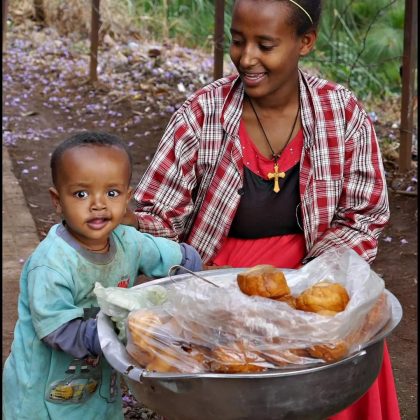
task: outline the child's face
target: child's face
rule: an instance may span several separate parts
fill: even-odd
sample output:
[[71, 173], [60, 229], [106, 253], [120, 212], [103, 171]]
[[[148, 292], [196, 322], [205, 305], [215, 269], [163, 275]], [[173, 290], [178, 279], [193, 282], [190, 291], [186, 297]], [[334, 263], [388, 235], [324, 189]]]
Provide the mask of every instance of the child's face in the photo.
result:
[[83, 246], [92, 250], [100, 250], [106, 246], [110, 233], [122, 220], [131, 197], [132, 190], [129, 186], [130, 172], [129, 158], [124, 151], [116, 147], [100, 146], [84, 146], [73, 148], [65, 151], [60, 160], [56, 188], [50, 188], [50, 193], [57, 212], [65, 221], [68, 230]]
[[238, 71], [244, 84], [246, 93], [253, 98], [266, 98], [277, 94], [282, 95], [295, 90], [298, 76], [298, 64], [300, 57], [310, 53], [317, 35], [313, 32], [300, 36], [296, 35], [296, 29], [290, 22], [292, 3], [266, 0], [236, 0], [233, 11], [231, 28], [232, 40], [230, 48], [230, 56]]

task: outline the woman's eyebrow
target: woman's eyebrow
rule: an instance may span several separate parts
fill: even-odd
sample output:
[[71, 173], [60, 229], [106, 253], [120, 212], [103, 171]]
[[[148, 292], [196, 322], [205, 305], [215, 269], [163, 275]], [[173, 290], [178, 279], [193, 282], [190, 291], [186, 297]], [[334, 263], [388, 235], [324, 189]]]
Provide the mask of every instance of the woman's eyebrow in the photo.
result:
[[[279, 38], [275, 38], [267, 35], [257, 35], [256, 38], [261, 41], [265, 41], [278, 42], [279, 40]], [[231, 28], [230, 31], [232, 35], [242, 35], [242, 32], [239, 31], [234, 29], [235, 28]]]

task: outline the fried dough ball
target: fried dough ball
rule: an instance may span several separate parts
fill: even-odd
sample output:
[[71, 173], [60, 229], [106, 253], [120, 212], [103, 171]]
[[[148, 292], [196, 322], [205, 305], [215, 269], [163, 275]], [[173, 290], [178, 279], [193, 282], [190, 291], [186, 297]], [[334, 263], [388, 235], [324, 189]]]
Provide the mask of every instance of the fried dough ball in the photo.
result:
[[296, 309], [296, 298], [290, 294], [286, 294], [286, 295], [280, 297], [274, 298], [274, 300], [284, 302], [288, 304], [291, 308]]
[[233, 348], [217, 347], [211, 353], [211, 359], [209, 363], [209, 367], [212, 372], [221, 373], [243, 373], [260, 372], [266, 369], [250, 362], [257, 361], [249, 359], [243, 352]]
[[343, 341], [339, 341], [333, 344], [329, 344], [315, 345], [307, 349], [308, 353], [313, 357], [318, 359], [322, 359], [328, 363], [334, 362], [340, 360], [346, 356], [348, 352], [349, 348], [347, 344]]
[[152, 328], [158, 326], [162, 325], [162, 321], [159, 316], [155, 313], [151, 311], [145, 310], [141, 310], [130, 314], [127, 321], [128, 329], [130, 333], [139, 336], [146, 334], [146, 335], [150, 335]]
[[[162, 324], [162, 320], [153, 312], [145, 310], [142, 310], [131, 313], [127, 320], [127, 326], [133, 345], [131, 348], [131, 355], [140, 363], [149, 360], [155, 353], [155, 349], [151, 346], [153, 331], [156, 327], [160, 327]], [[149, 358], [145, 357], [147, 353], [150, 357]], [[138, 361], [136, 357], [138, 357]]]
[[307, 349], [291, 349], [277, 350], [274, 348], [263, 350], [260, 354], [266, 361], [271, 363], [278, 367], [284, 367], [291, 364], [300, 364], [302, 358], [306, 358], [311, 357]]
[[179, 368], [175, 365], [178, 365], [176, 357], [171, 356], [167, 351], [164, 354], [154, 357], [152, 361], [146, 365], [146, 370], [151, 371], [160, 372], [164, 373], [165, 372], [180, 372]]
[[152, 353], [148, 351], [144, 350], [138, 346], [133, 344], [134, 343], [127, 343], [127, 348], [126, 346], [127, 351], [130, 355], [140, 366], [145, 367], [152, 361], [154, 357]]
[[390, 315], [386, 293], [382, 293], [377, 300], [370, 311], [366, 315], [361, 327], [349, 334], [346, 340], [350, 345], [360, 344], [369, 340], [386, 322], [389, 318]]
[[237, 282], [241, 291], [246, 294], [252, 296], [259, 296], [271, 298], [277, 298], [291, 293], [287, 284], [286, 279], [282, 271], [270, 265], [258, 265], [237, 275]]
[[340, 283], [331, 283], [326, 281], [322, 281], [303, 291], [296, 299], [296, 309], [309, 312], [313, 312], [325, 315], [332, 316], [339, 312], [343, 311], [346, 307], [350, 299], [346, 290]]
[[189, 344], [178, 346], [161, 344], [159, 345], [155, 344], [155, 355], [151, 361], [146, 365], [146, 369], [150, 371], [163, 372], [176, 372], [197, 373], [204, 372], [208, 370], [207, 364], [206, 349], [195, 347]]

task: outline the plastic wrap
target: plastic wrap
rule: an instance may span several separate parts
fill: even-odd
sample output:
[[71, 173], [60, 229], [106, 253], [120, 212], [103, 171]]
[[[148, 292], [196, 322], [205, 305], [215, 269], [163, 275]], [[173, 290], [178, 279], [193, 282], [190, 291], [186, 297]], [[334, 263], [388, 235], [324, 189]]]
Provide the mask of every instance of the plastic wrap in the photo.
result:
[[272, 368], [282, 368], [313, 363], [336, 361], [357, 350], [380, 330], [391, 317], [391, 308], [386, 298], [383, 280], [371, 270], [369, 265], [353, 251], [341, 249], [325, 253], [298, 270], [284, 270], [287, 282], [293, 296], [297, 296], [309, 287], [323, 280], [339, 283], [345, 287], [350, 298], [345, 310], [333, 316], [326, 316], [294, 309], [286, 303], [263, 297], [246, 295], [239, 289], [235, 274], [217, 288], [192, 276], [181, 281], [166, 285], [167, 301], [159, 307], [131, 312], [127, 322], [128, 334], [127, 351], [145, 368], [156, 371], [192, 373], [209, 371], [226, 373], [255, 372]]
[[128, 314], [132, 311], [144, 308], [150, 308], [154, 306], [163, 304], [167, 298], [167, 292], [164, 287], [156, 285], [141, 289], [114, 287], [104, 288], [100, 283], [95, 282], [94, 292], [97, 298], [99, 307], [106, 315], [110, 316], [112, 320], [116, 325], [119, 332], [118, 337], [122, 342], [126, 342], [126, 322]]

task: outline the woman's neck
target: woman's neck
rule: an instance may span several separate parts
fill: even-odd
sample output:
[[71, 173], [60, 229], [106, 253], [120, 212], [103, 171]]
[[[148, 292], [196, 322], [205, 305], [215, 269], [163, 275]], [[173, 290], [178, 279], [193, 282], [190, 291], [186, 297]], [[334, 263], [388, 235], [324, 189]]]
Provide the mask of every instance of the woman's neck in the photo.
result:
[[295, 83], [290, 83], [286, 86], [281, 87], [276, 91], [268, 95], [261, 97], [251, 98], [254, 104], [259, 108], [262, 113], [266, 112], [269, 113], [275, 112], [276, 113], [282, 113], [291, 107], [293, 108], [297, 106], [299, 101], [299, 79], [297, 78]]

